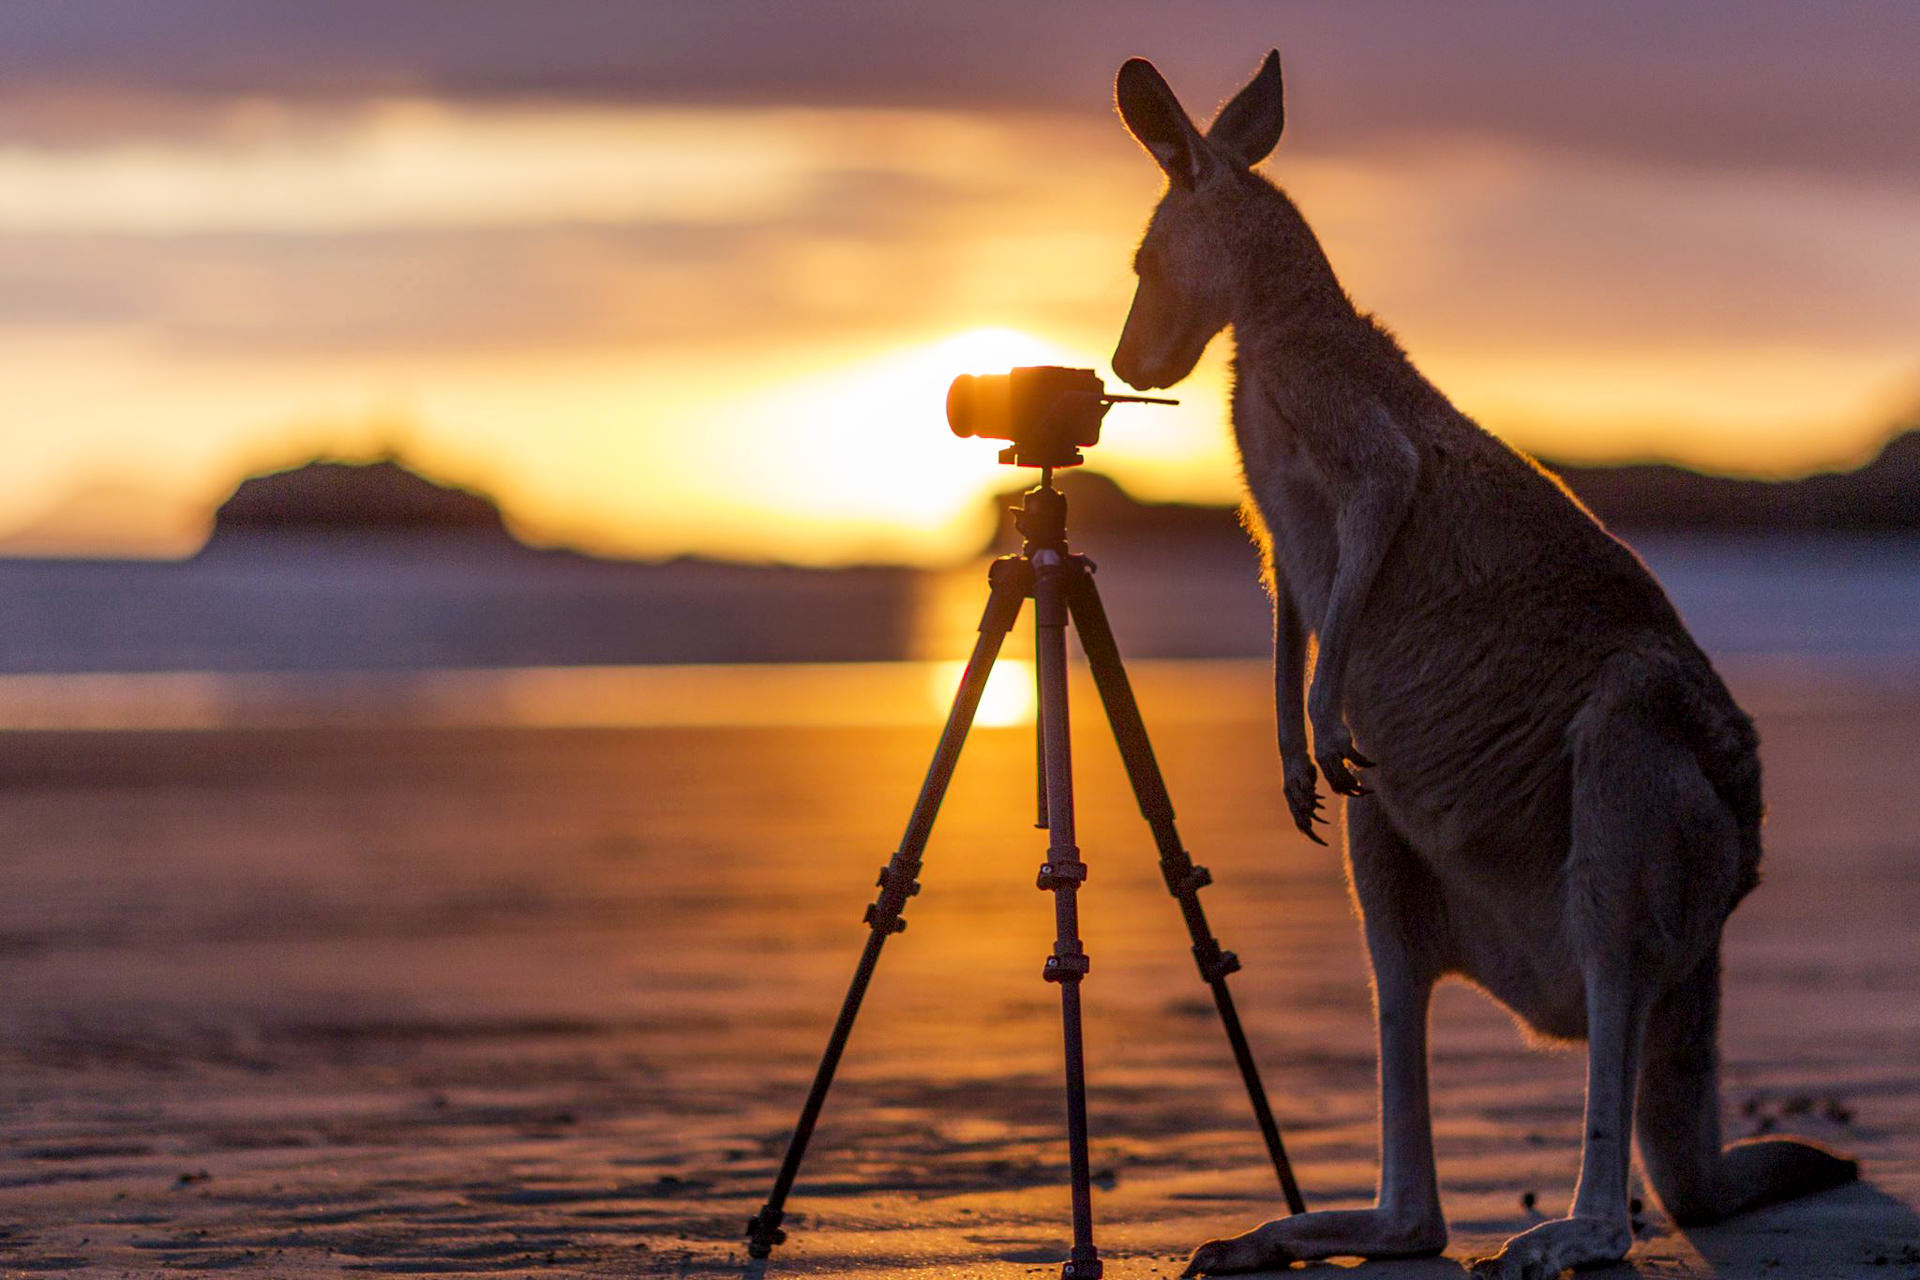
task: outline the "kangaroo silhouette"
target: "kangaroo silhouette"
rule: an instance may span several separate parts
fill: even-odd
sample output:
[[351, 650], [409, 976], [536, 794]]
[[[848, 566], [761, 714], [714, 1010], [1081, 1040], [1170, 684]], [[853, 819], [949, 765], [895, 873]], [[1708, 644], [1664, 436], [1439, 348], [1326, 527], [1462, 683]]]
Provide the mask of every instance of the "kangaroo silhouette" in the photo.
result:
[[1644, 565], [1540, 466], [1478, 427], [1417, 371], [1390, 334], [1348, 300], [1309, 225], [1283, 191], [1252, 170], [1280, 141], [1285, 113], [1278, 53], [1272, 53], [1202, 135], [1151, 63], [1133, 58], [1117, 74], [1119, 113], [1169, 180], [1136, 254], [1137, 290], [1112, 366], [1140, 390], [1178, 383], [1224, 327], [1234, 335], [1232, 421], [1274, 608], [1276, 710], [1285, 797], [1299, 829], [1318, 840], [1319, 780], [1344, 797], [1348, 872], [1372, 965], [1380, 1046], [1382, 1164], [1376, 1207], [1290, 1216], [1196, 1249], [1186, 1274], [1242, 1272], [1332, 1256], [1401, 1257], [1438, 1254], [1447, 1242], [1431, 1142], [1426, 1036], [1431, 988], [1450, 973], [1478, 983], [1541, 1036], [1589, 1042], [1582, 1166], [1570, 1215], [1512, 1237], [1476, 1274], [1534, 1278], [1624, 1258], [1632, 1243], [1628, 1190], [1631, 1137], [1659, 1202], [1678, 1224], [1700, 1223], [1854, 1180], [1855, 1163], [1798, 1139], [1720, 1143], [1717, 1044], [1720, 939], [1725, 918], [1757, 881], [1763, 808], [1756, 733]]

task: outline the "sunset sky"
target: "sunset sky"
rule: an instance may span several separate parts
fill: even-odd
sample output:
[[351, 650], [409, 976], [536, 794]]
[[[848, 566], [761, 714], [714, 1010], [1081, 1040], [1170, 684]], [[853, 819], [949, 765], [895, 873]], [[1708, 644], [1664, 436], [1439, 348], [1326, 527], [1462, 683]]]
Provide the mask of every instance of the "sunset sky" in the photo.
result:
[[[1304, 208], [1349, 289], [1464, 409], [1519, 446], [1565, 459], [1667, 457], [1722, 470], [1771, 475], [1860, 462], [1920, 405], [1920, 7], [1908, 2], [1548, 5], [1502, 0], [1323, 3], [671, 3], [438, 0], [308, 3], [25, 0], [0, 11], [0, 373], [10, 458], [0, 473], [0, 538], [35, 551], [182, 554], [198, 544], [209, 508], [248, 470], [395, 448], [431, 474], [495, 493], [525, 537], [627, 554], [707, 553], [808, 562], [949, 560], [984, 536], [982, 494], [1008, 482], [987, 445], [948, 436], [939, 409], [952, 373], [1042, 361], [1105, 366], [1131, 293], [1130, 253], [1161, 180], [1111, 110], [1113, 69], [1129, 54], [1152, 56], [1203, 119], [1277, 45], [1287, 74], [1288, 133], [1266, 169]], [[1168, 410], [1116, 410], [1095, 463], [1144, 498], [1232, 501], [1237, 483], [1224, 423], [1224, 339]]]

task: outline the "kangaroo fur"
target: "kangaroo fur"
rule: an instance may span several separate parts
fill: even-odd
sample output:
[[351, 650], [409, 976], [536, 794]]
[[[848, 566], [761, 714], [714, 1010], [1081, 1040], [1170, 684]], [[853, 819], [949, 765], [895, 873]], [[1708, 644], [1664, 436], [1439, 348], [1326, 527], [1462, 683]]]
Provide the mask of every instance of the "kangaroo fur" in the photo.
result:
[[1287, 196], [1253, 168], [1278, 144], [1285, 120], [1278, 54], [1273, 53], [1203, 135], [1150, 62], [1129, 60], [1116, 80], [1120, 115], [1169, 180], [1135, 257], [1139, 284], [1112, 367], [1136, 389], [1168, 387], [1186, 376], [1217, 332], [1233, 329], [1233, 426], [1275, 613], [1275, 695], [1285, 797], [1297, 825], [1318, 840], [1319, 782], [1345, 797], [1347, 871], [1372, 964], [1380, 1044], [1382, 1166], [1376, 1207], [1290, 1216], [1196, 1249], [1187, 1274], [1243, 1272], [1333, 1256], [1422, 1257], [1446, 1247], [1429, 1120], [1426, 1031], [1432, 986], [1450, 974], [1480, 985], [1541, 1037], [1589, 1042], [1583, 1158], [1571, 1214], [1514, 1237], [1475, 1273], [1528, 1279], [1623, 1259], [1632, 1243], [1627, 1177], [1634, 1138], [1648, 1183], [1675, 1222], [1692, 1225], [1852, 1181], [1856, 1165], [1811, 1143], [1779, 1137], [1721, 1146], [1717, 1054], [1720, 932], [1730, 911], [1758, 883], [1763, 809], [1757, 735], [1645, 566], [1543, 469], [1475, 424], [1417, 371], [1391, 335], [1348, 300], [1314, 234]]

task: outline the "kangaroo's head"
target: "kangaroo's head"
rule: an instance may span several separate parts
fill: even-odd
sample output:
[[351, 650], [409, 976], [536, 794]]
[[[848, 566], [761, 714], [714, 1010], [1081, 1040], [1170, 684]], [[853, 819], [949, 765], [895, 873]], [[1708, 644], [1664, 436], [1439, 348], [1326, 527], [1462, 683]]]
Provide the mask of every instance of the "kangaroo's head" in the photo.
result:
[[1253, 79], [1224, 107], [1204, 135], [1197, 129], [1158, 70], [1146, 59], [1130, 59], [1118, 70], [1116, 104], [1127, 127], [1163, 170], [1169, 185], [1152, 215], [1135, 259], [1138, 288], [1111, 365], [1118, 376], [1139, 390], [1172, 386], [1190, 373], [1210, 340], [1228, 324], [1245, 242], [1279, 193], [1251, 171], [1279, 142], [1284, 122], [1282, 79], [1277, 52], [1269, 52]]

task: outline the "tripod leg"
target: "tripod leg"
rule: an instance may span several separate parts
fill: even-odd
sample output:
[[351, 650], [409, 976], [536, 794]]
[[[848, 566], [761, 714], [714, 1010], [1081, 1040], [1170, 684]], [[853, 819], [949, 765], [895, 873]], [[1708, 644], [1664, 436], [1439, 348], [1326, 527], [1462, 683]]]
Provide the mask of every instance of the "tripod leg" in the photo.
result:
[[900, 845], [879, 875], [880, 892], [864, 917], [871, 930], [766, 1203], [748, 1223], [748, 1251], [751, 1257], [764, 1258], [786, 1237], [780, 1226], [788, 1197], [887, 936], [905, 929], [902, 914], [907, 898], [918, 892], [922, 854], [976, 712], [991, 669], [1031, 587], [1031, 573], [1025, 561], [1010, 557], [996, 562], [990, 575], [991, 593], [980, 624], [979, 634]]
[[1077, 931], [1077, 889], [1087, 876], [1076, 845], [1069, 739], [1065, 631], [1069, 617], [1069, 566], [1059, 551], [1047, 550], [1036, 555], [1035, 601], [1037, 660], [1049, 849], [1038, 878], [1039, 887], [1055, 893], [1056, 941], [1043, 975], [1061, 986], [1066, 1081], [1073, 1237], [1070, 1259], [1063, 1267], [1062, 1280], [1095, 1280], [1103, 1270], [1092, 1236], [1091, 1199], [1080, 984], [1090, 965]]
[[1290, 1212], [1302, 1213], [1306, 1208], [1227, 984], [1226, 977], [1240, 967], [1237, 956], [1222, 949], [1211, 933], [1197, 891], [1212, 881], [1208, 870], [1194, 864], [1184, 849], [1175, 824], [1174, 811], [1087, 561], [1075, 556], [1069, 600], [1076, 625], [1139, 806], [1154, 836], [1166, 885], [1181, 907], [1200, 974], [1209, 986]]

